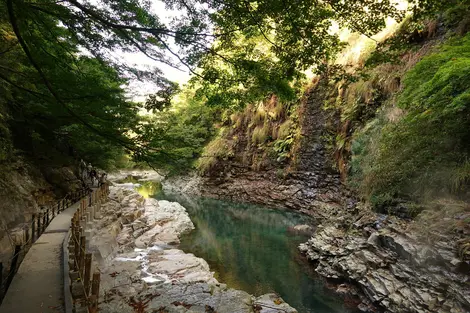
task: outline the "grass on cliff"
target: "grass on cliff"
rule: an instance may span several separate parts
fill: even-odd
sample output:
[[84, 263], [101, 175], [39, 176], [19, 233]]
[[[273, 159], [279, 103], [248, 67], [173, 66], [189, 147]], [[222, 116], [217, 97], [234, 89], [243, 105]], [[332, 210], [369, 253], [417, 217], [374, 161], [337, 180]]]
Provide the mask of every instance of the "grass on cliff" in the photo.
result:
[[[396, 106], [391, 105], [357, 135], [353, 144], [352, 179], [367, 198], [376, 204], [395, 198], [417, 201], [449, 195], [462, 195], [470, 183], [470, 48], [470, 34], [460, 39], [452, 39], [440, 46], [438, 50], [423, 58], [405, 75], [403, 92], [398, 96]], [[403, 112], [396, 121], [389, 118], [391, 112], [397, 109]]]
[[204, 149], [201, 157], [197, 160], [196, 167], [199, 172], [203, 174], [208, 172], [215, 167], [220, 159], [225, 159], [233, 154], [233, 143], [225, 138], [224, 138], [223, 129], [220, 134], [207, 144], [207, 145]]
[[258, 171], [272, 164], [285, 163], [291, 156], [295, 140], [299, 137], [298, 130], [298, 121], [295, 104], [282, 102], [275, 94], [256, 104], [249, 104], [242, 110], [233, 112], [228, 110], [224, 113], [222, 119], [223, 129], [205, 148], [197, 164], [197, 168], [201, 173], [206, 174], [217, 167], [220, 162], [234, 156], [234, 161]]

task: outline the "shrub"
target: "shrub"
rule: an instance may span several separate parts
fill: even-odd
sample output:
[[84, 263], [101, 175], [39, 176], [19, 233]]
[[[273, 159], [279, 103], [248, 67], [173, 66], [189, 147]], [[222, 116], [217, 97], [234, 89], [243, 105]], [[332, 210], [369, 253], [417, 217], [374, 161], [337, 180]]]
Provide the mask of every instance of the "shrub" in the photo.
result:
[[270, 115], [273, 120], [280, 120], [284, 118], [285, 118], [287, 111], [286, 113], [286, 109], [283, 103], [279, 101], [278, 100], [275, 106], [272, 111], [269, 112]]
[[265, 122], [267, 115], [267, 114], [263, 107], [261, 105], [254, 113], [254, 114], [251, 120], [253, 124], [254, 125], [258, 126], [263, 124]]
[[291, 133], [294, 126], [293, 120], [289, 119], [287, 120], [279, 126], [279, 129], [277, 133], [277, 137], [279, 140], [283, 140], [287, 138]]
[[[431, 198], [445, 194], [458, 193], [462, 188], [462, 184], [468, 184], [468, 160], [470, 150], [470, 34], [460, 40], [452, 39], [436, 52], [423, 58], [405, 75], [403, 92], [398, 98], [398, 106], [406, 112], [400, 120], [395, 123], [385, 121], [385, 125], [381, 128], [373, 127], [359, 135], [353, 145], [353, 174], [361, 176], [361, 188], [370, 199], [382, 199], [392, 197], [401, 197], [414, 200], [419, 200], [427, 196]], [[378, 127], [384, 123], [375, 122]]]
[[265, 143], [268, 139], [270, 135], [270, 126], [268, 122], [266, 122], [261, 126], [256, 126], [256, 127], [253, 131], [251, 139], [252, 143], [252, 144], [256, 145]]
[[220, 136], [218, 136], [207, 145], [204, 149], [202, 156], [198, 160], [196, 164], [197, 169], [203, 174], [209, 172], [213, 167], [213, 166], [217, 164], [218, 159], [223, 159], [228, 157], [233, 154], [230, 143], [228, 140]]
[[231, 123], [234, 129], [238, 129], [239, 128], [243, 125], [244, 121], [244, 114], [241, 112], [236, 112], [230, 115]]

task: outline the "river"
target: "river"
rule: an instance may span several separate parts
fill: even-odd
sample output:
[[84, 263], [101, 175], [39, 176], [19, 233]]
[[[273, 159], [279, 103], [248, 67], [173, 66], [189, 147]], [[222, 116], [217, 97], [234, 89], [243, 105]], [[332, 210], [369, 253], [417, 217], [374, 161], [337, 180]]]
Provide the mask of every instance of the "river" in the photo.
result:
[[230, 287], [243, 290], [252, 294], [257, 295], [273, 292], [277, 293], [287, 302], [301, 313], [336, 313], [357, 312], [352, 309], [348, 309], [344, 301], [327, 287], [326, 283], [314, 272], [313, 268], [299, 252], [297, 248], [299, 243], [307, 241], [308, 237], [292, 231], [293, 226], [301, 224], [313, 225], [313, 220], [307, 216], [293, 211], [273, 209], [264, 207], [217, 200], [164, 194], [155, 183], [146, 182], [137, 190], [143, 195], [178, 202], [186, 208], [196, 229], [181, 239], [180, 249], [205, 259], [215, 273], [216, 278]]

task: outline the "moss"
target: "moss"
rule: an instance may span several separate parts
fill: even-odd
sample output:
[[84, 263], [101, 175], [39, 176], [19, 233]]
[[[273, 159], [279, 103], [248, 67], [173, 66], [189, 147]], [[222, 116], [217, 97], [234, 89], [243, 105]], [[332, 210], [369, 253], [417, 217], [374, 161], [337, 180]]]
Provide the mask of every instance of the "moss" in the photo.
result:
[[469, 184], [468, 160], [470, 156], [470, 88], [470, 34], [461, 39], [452, 39], [442, 46], [435, 52], [425, 57], [419, 62], [405, 75], [403, 92], [398, 96], [397, 103], [400, 113], [391, 121], [389, 112], [398, 109], [392, 106], [386, 110], [366, 128], [356, 134], [353, 144], [352, 169], [353, 180], [365, 196], [375, 203], [384, 202], [380, 199], [392, 197], [401, 197], [418, 201], [450, 194], [460, 194]]

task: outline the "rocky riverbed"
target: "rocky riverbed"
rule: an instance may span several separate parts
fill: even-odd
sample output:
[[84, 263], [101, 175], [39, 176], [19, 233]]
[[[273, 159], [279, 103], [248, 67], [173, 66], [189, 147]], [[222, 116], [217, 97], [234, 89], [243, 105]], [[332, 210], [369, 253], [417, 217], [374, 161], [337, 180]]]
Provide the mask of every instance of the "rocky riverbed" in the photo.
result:
[[337, 292], [354, 294], [361, 298], [362, 302], [359, 307], [362, 311], [411, 312], [426, 313], [424, 312], [457, 313], [470, 312], [470, 266], [463, 256], [458, 255], [458, 237], [436, 232], [428, 233], [427, 238], [423, 238], [423, 232], [412, 229], [413, 222], [405, 221], [395, 217], [378, 214], [366, 210], [354, 215], [345, 214], [331, 219], [326, 223], [318, 227], [316, 232], [308, 242], [300, 245], [300, 250], [307, 255], [314, 265], [318, 273], [327, 278], [346, 283], [338, 285]]
[[215, 279], [206, 261], [191, 254], [185, 253], [178, 249], [179, 238], [183, 234], [191, 231], [194, 227], [184, 207], [177, 203], [152, 199], [145, 199], [134, 191], [119, 187], [111, 187], [110, 199], [101, 209], [102, 218], [95, 223], [93, 232], [89, 235], [91, 248], [95, 250], [97, 265], [101, 272], [100, 312], [222, 312], [298, 312], [274, 294], [267, 294], [259, 297], [255, 297], [243, 291], [230, 289]]
[[[347, 197], [343, 197], [342, 205], [332, 205], [328, 200], [324, 204], [316, 202], [315, 209], [294, 205], [295, 210], [303, 211], [317, 218], [319, 225], [309, 241], [299, 247], [301, 252], [309, 258], [316, 272], [329, 280], [339, 293], [359, 299], [358, 308], [365, 312], [422, 312], [457, 313], [470, 312], [470, 262], [469, 241], [470, 231], [468, 206], [453, 213], [449, 205], [444, 205], [442, 210], [434, 213], [442, 222], [431, 221], [427, 223], [420, 220], [423, 213], [415, 220], [405, 219], [390, 215], [375, 213], [352, 200], [347, 202]], [[227, 188], [218, 186], [207, 187], [203, 178], [193, 177], [173, 178], [169, 181], [163, 181], [163, 190], [193, 194], [215, 195], [219, 198], [227, 198]], [[272, 205], [272, 189], [259, 187], [248, 189], [257, 191], [261, 197], [254, 202]], [[285, 203], [281, 198], [277, 204]], [[239, 200], [236, 193], [235, 198]]]

